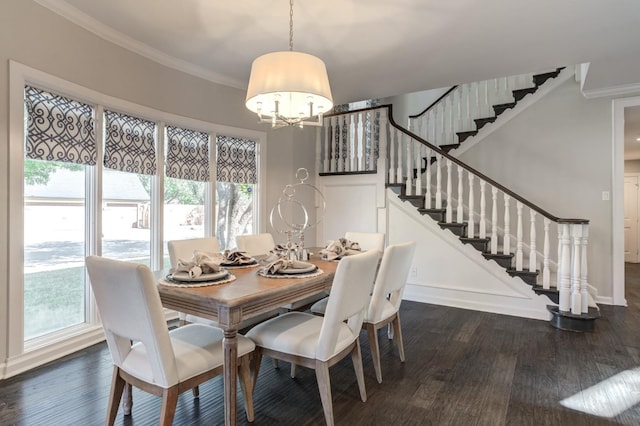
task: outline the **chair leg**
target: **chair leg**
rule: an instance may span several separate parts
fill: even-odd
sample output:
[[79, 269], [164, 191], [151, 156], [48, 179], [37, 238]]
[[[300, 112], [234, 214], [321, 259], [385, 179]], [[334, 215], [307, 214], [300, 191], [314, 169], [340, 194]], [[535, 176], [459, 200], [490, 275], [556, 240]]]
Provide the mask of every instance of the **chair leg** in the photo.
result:
[[365, 403], [367, 399], [365, 384], [363, 369], [363, 365], [362, 361], [360, 344], [359, 339], [356, 339], [356, 343], [351, 353], [352, 360], [359, 388], [361, 399]]
[[251, 376], [250, 362], [247, 356], [243, 356], [240, 360], [239, 371], [240, 381], [240, 385], [243, 393], [245, 410], [248, 422], [254, 422], [253, 386]]
[[126, 382], [119, 374], [119, 368], [114, 365], [112, 377], [112, 381], [108, 406], [107, 412], [106, 425], [110, 426], [114, 424], [117, 414], [118, 408]]
[[173, 386], [169, 388], [163, 390], [162, 401], [160, 416], [160, 425], [165, 426], [172, 426], [174, 418], [179, 394], [177, 386]]
[[371, 354], [376, 376], [378, 383], [382, 382], [381, 362], [378, 338], [378, 333], [374, 325], [370, 323], [366, 323], [366, 327], [369, 341]]
[[279, 369], [279, 364], [278, 359], [272, 358], [272, 363], [275, 369]]
[[290, 372], [290, 374], [291, 378], [295, 378], [296, 374], [296, 369], [297, 365], [295, 363], [291, 363]]
[[317, 360], [316, 362], [315, 370], [324, 413], [327, 426], [333, 426], [334, 424], [331, 389], [329, 372], [329, 368], [327, 363]]
[[258, 377], [262, 359], [262, 352], [257, 346], [251, 356], [251, 364], [252, 382], [251, 381], [252, 393], [253, 394]]
[[192, 388], [192, 394], [194, 398], [199, 398], [199, 386], [194, 386], [196, 387]]
[[401, 325], [399, 312], [396, 313], [396, 317], [393, 321], [394, 334], [396, 342], [398, 346], [399, 353], [401, 362], [405, 363], [405, 355], [404, 351], [402, 334], [401, 329]]

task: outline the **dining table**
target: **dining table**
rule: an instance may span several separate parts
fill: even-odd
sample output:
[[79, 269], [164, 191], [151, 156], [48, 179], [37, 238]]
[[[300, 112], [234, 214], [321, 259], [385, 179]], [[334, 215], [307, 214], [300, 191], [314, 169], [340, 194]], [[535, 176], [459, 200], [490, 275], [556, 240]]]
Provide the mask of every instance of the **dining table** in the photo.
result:
[[160, 297], [164, 307], [188, 314], [195, 315], [216, 321], [224, 333], [223, 347], [224, 353], [224, 364], [223, 369], [225, 425], [235, 425], [237, 414], [237, 355], [238, 333], [240, 325], [243, 321], [275, 310], [283, 306], [325, 291], [331, 287], [338, 262], [323, 260], [319, 254], [320, 248], [312, 248], [309, 262], [318, 266], [318, 273], [307, 276], [285, 276], [268, 277], [259, 273], [261, 266], [229, 269], [236, 279], [224, 284], [203, 286], [175, 285], [171, 286], [162, 284], [162, 278], [169, 274], [168, 270], [156, 272]]

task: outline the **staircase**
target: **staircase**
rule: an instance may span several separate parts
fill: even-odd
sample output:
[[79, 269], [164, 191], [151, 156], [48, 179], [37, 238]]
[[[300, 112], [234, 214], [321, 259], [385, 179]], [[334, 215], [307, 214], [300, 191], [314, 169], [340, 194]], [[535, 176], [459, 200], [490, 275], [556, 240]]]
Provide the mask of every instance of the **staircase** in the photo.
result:
[[[556, 217], [464, 163], [448, 152], [447, 143], [437, 146], [411, 131], [398, 126], [393, 120], [391, 104], [326, 116], [324, 128], [319, 132], [321, 176], [374, 173], [402, 200], [411, 204], [428, 221], [435, 221], [443, 232], [451, 232], [458, 236], [461, 244], [471, 245], [489, 261], [493, 261], [502, 266], [505, 274], [518, 278], [531, 287], [531, 291], [549, 298], [552, 303], [546, 306], [551, 316], [551, 324], [558, 328], [579, 331], [592, 330], [599, 313], [589, 292], [587, 272], [588, 220]], [[512, 90], [514, 102], [493, 104], [494, 116], [473, 119], [477, 129], [456, 131], [457, 145], [471, 137], [475, 137], [484, 126], [497, 120], [498, 116], [538, 89], [545, 82], [557, 75], [559, 69], [551, 73], [544, 73], [532, 77], [536, 83], [533, 87]], [[437, 127], [417, 126], [423, 134], [433, 133]], [[557, 247], [557, 258], [552, 255], [551, 246]], [[523, 230], [528, 227], [527, 237]]]
[[[533, 95], [548, 81], [556, 78], [564, 68], [557, 68], [552, 70], [469, 83], [452, 87], [432, 104], [420, 113], [409, 117], [409, 125], [408, 129], [447, 152], [458, 149], [463, 142], [474, 140], [485, 126], [494, 123], [506, 112], [516, 109], [528, 95]], [[482, 136], [489, 132], [482, 132]]]

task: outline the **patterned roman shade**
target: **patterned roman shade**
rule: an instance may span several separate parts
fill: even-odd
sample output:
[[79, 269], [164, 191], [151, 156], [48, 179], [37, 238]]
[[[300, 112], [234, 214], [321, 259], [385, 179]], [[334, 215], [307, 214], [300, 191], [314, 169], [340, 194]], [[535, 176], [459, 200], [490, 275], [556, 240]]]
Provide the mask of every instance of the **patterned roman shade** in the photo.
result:
[[167, 126], [166, 128], [168, 141], [167, 146], [166, 169], [166, 175], [175, 178], [197, 181], [209, 181], [210, 176], [209, 171], [209, 134], [182, 128]]
[[28, 119], [25, 152], [27, 158], [40, 160], [65, 162], [88, 165], [96, 165], [97, 157], [94, 118], [94, 110], [92, 106], [29, 86], [25, 86], [25, 101]]
[[150, 175], [156, 174], [157, 168], [155, 145], [155, 136], [156, 124], [150, 121], [111, 111], [105, 110], [105, 125], [106, 129], [104, 161], [104, 166], [111, 169], [127, 172]]
[[217, 181], [252, 184], [257, 182], [256, 142], [248, 139], [224, 136], [217, 136]]

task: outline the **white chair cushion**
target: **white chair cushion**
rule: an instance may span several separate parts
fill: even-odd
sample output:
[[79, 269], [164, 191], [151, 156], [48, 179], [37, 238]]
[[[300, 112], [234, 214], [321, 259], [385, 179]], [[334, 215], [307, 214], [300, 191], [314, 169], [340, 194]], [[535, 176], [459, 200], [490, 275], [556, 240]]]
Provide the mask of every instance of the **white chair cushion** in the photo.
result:
[[[296, 312], [291, 312], [279, 316], [258, 325], [247, 333], [247, 337], [254, 341], [257, 346], [307, 358], [315, 359], [320, 333], [323, 323], [323, 318], [306, 313]], [[335, 353], [339, 352], [351, 344], [357, 338], [345, 323], [340, 323]]]
[[[222, 344], [223, 338], [223, 333], [221, 329], [200, 324], [190, 324], [170, 331], [169, 334], [175, 355], [178, 378], [181, 382], [201, 373], [222, 365], [224, 356]], [[133, 376], [151, 383], [161, 385], [153, 376], [151, 365], [147, 357], [154, 354], [147, 354], [145, 346], [141, 343], [135, 343], [122, 364], [122, 369]], [[254, 350], [255, 346], [251, 340], [238, 334], [238, 358]]]

